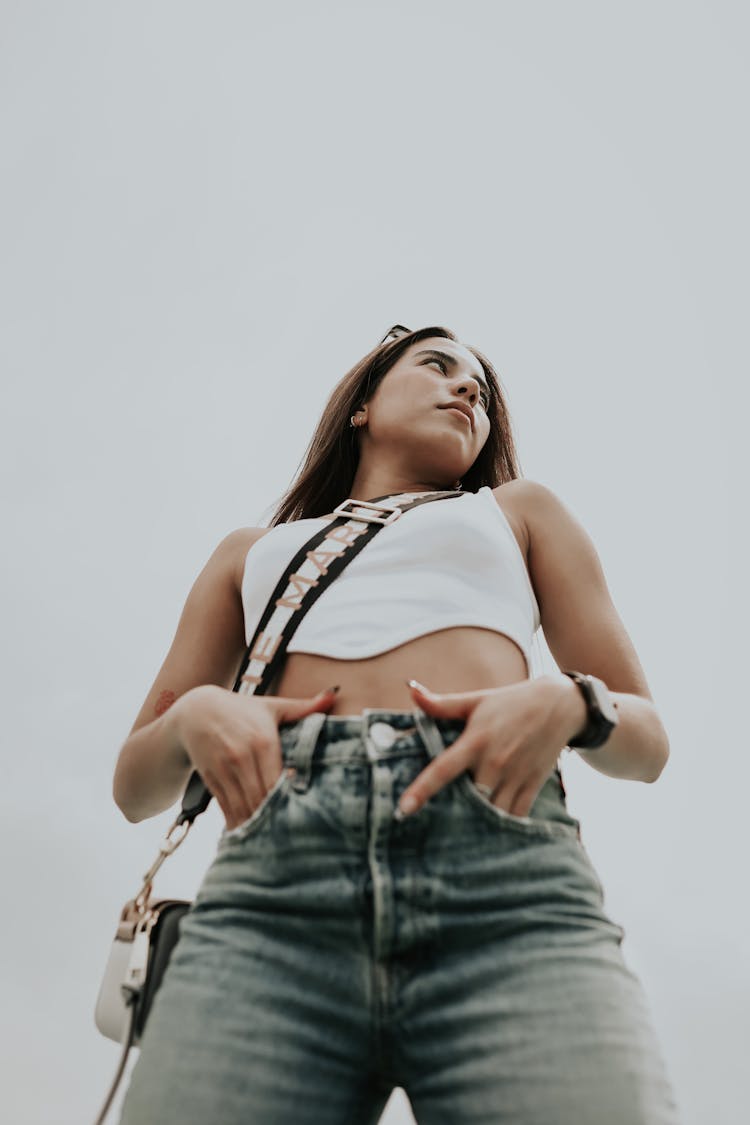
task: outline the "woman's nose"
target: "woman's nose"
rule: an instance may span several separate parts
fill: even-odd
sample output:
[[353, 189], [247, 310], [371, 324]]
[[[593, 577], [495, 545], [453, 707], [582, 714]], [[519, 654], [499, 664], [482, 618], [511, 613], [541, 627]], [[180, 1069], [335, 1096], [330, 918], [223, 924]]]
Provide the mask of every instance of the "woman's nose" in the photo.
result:
[[459, 379], [455, 388], [457, 393], [462, 394], [466, 394], [471, 397], [474, 402], [479, 394], [479, 386], [477, 381], [470, 378]]

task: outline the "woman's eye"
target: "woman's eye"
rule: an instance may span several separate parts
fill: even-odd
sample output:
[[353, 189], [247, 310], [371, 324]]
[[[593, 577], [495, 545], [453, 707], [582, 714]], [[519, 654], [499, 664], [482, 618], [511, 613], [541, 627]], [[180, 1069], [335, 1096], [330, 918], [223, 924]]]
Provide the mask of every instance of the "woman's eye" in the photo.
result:
[[[427, 361], [429, 363], [437, 363], [444, 374], [447, 370], [446, 362], [436, 357], [434, 357]], [[487, 410], [489, 405], [489, 397], [485, 391], [480, 391], [480, 400], [484, 409]]]

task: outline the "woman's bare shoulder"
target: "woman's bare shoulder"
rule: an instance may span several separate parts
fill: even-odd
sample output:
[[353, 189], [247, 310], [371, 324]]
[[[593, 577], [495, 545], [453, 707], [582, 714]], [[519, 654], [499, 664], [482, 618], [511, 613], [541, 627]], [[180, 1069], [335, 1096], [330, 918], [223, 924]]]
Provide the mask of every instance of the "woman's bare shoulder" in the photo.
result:
[[513, 531], [524, 558], [528, 560], [530, 541], [530, 528], [529, 510], [538, 495], [538, 490], [545, 487], [525, 478], [516, 478], [493, 488], [492, 491], [496, 501], [502, 510]]
[[544, 517], [546, 513], [564, 508], [564, 504], [560, 497], [550, 488], [541, 482], [526, 478], [516, 478], [493, 488], [493, 495], [514, 528], [518, 537], [528, 542], [534, 518]]
[[507, 504], [516, 508], [522, 513], [525, 506], [546, 495], [554, 496], [552, 490], [540, 482], [526, 478], [517, 478], [492, 488], [493, 493], [498, 501], [502, 501], [503, 505]]
[[546, 484], [525, 478], [518, 478], [492, 489], [496, 499], [506, 512], [511, 512], [525, 527], [527, 535], [533, 536], [535, 530], [542, 532], [556, 519], [575, 520], [572, 510], [562, 497]]
[[225, 564], [231, 571], [234, 583], [239, 592], [241, 588], [247, 554], [250, 549], [270, 528], [266, 527], [241, 527], [230, 532], [223, 538], [216, 549], [223, 557]]

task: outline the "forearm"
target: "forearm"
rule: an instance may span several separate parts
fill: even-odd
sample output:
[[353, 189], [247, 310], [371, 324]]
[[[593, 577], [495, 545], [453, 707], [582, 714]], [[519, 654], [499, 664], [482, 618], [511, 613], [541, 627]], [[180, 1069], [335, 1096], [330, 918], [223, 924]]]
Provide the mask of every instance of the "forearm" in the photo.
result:
[[182, 747], [177, 733], [175, 704], [167, 712], [130, 735], [122, 746], [115, 769], [113, 784], [113, 799], [128, 821], [135, 823], [156, 815], [175, 804], [183, 794], [192, 770], [190, 760]]
[[[652, 782], [658, 779], [669, 757], [669, 745], [668, 736], [653, 702], [639, 695], [610, 691], [611, 696], [617, 707], [619, 722], [602, 746], [589, 750], [573, 748], [593, 768], [610, 777]], [[541, 677], [550, 682], [559, 695], [560, 705], [568, 719], [568, 738], [572, 740], [586, 725], [587, 711], [582, 693], [573, 680], [566, 676], [560, 677]]]

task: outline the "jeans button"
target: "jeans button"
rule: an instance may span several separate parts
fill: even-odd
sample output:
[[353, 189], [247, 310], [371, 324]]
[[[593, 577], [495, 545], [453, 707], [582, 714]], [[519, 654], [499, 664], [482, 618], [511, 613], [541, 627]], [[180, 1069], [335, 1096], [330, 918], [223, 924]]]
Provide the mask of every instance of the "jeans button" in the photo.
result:
[[396, 741], [398, 734], [391, 725], [383, 722], [374, 722], [369, 730], [369, 737], [378, 749], [388, 749]]

